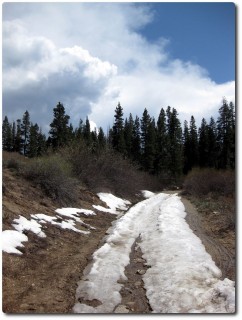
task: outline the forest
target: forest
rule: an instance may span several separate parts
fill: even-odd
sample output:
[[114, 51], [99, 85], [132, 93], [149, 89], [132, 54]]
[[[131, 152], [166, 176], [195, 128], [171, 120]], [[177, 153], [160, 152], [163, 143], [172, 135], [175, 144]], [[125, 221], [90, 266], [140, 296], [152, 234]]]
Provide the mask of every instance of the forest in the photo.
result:
[[53, 120], [50, 124], [48, 136], [42, 133], [41, 129], [37, 123], [32, 124], [28, 110], [24, 113], [22, 118], [10, 123], [7, 116], [3, 117], [2, 130], [2, 150], [10, 152], [16, 152], [30, 158], [41, 157], [52, 151], [59, 150], [64, 147], [82, 145], [93, 155], [97, 155], [104, 150], [111, 150], [121, 155], [125, 159], [130, 160], [139, 170], [147, 172], [153, 175], [160, 176], [164, 179], [177, 178], [183, 174], [187, 174], [193, 167], [223, 169], [235, 169], [235, 105], [224, 98], [218, 111], [218, 117], [216, 121], [212, 116], [208, 123], [204, 117], [198, 128], [195, 119], [192, 115], [190, 121], [184, 121], [183, 127], [179, 119], [177, 110], [169, 106], [165, 109], [161, 108], [158, 119], [150, 116], [148, 111], [145, 107], [141, 120], [138, 116], [131, 115], [124, 119], [124, 110], [119, 102], [115, 110], [113, 125], [105, 135], [103, 127], [92, 131], [88, 117], [84, 121], [80, 120], [78, 128], [74, 128], [70, 121], [70, 116], [66, 114], [64, 105], [60, 101], [53, 110]]

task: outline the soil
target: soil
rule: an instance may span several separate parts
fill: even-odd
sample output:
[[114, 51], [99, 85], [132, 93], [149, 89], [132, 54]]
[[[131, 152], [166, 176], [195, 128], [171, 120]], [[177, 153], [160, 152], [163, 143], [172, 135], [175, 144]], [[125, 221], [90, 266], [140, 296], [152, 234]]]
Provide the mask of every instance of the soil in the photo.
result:
[[[96, 229], [91, 231], [89, 235], [80, 234], [73, 231], [60, 229], [59, 227], [48, 224], [45, 231], [47, 238], [41, 238], [30, 232], [26, 233], [30, 241], [24, 243], [24, 248], [20, 248], [22, 255], [10, 254], [3, 252], [2, 258], [3, 264], [3, 313], [56, 313], [60, 314], [70, 313], [75, 303], [75, 294], [78, 282], [82, 276], [84, 270], [91, 261], [93, 252], [102, 245], [105, 233], [117, 216], [96, 211], [96, 216], [82, 216], [82, 220]], [[187, 211], [187, 221], [195, 234], [200, 237], [207, 250], [223, 273], [223, 277], [227, 277], [233, 280], [235, 276], [235, 235], [232, 229], [222, 227], [223, 223], [220, 218], [219, 231], [214, 216], [210, 216], [208, 212], [199, 213], [195, 207], [188, 199], [183, 197], [182, 199]], [[17, 175], [8, 169], [3, 169], [3, 176], [4, 191], [3, 196], [3, 230], [12, 228], [12, 221], [20, 215], [30, 218], [30, 214], [41, 213], [49, 215], [54, 215], [56, 208], [61, 207], [52, 200], [46, 197], [40, 189]], [[130, 256], [130, 263], [125, 270], [127, 281], [122, 282], [123, 286], [121, 291], [122, 301], [120, 305], [115, 308], [114, 313], [150, 313], [151, 311], [143, 284], [142, 277], [148, 267], [139, 247], [140, 238], [137, 238], [132, 248]], [[93, 209], [92, 204], [105, 206], [97, 196], [84, 188], [80, 187], [78, 208]], [[78, 229], [84, 229], [79, 224]]]
[[[31, 232], [26, 233], [30, 241], [24, 243], [24, 248], [19, 248], [23, 253], [22, 255], [10, 254], [3, 252], [2, 257], [3, 276], [2, 277], [2, 285], [3, 313], [69, 313], [75, 302], [75, 293], [77, 284], [84, 269], [90, 260], [92, 254], [99, 246], [107, 230], [116, 216], [107, 213], [103, 213], [96, 211], [96, 216], [82, 216], [81, 219], [86, 223], [96, 228], [88, 235], [81, 234], [70, 230], [65, 230], [53, 225], [47, 224], [44, 230], [47, 238], [41, 238]], [[4, 169], [3, 174], [4, 193], [3, 196], [3, 230], [10, 229], [14, 229], [11, 224], [15, 218], [18, 218], [20, 214], [29, 219], [31, 214], [42, 213], [55, 216], [55, 210], [61, 206], [45, 196], [41, 190], [10, 171]], [[106, 206], [96, 195], [84, 189], [79, 189], [79, 208], [92, 209], [92, 204]], [[77, 225], [77, 228], [83, 229], [83, 226]]]

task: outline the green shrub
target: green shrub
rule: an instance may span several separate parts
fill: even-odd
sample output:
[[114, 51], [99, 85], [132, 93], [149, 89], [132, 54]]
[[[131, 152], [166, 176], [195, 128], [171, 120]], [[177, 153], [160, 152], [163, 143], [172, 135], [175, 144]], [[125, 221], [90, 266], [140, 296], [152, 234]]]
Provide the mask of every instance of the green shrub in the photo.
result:
[[24, 167], [23, 172], [24, 177], [29, 180], [40, 186], [44, 191], [47, 196], [55, 200], [62, 205], [72, 205], [76, 203], [77, 197], [77, 189], [78, 181], [71, 176], [71, 172], [67, 162], [58, 155], [53, 155], [48, 157], [33, 159]]

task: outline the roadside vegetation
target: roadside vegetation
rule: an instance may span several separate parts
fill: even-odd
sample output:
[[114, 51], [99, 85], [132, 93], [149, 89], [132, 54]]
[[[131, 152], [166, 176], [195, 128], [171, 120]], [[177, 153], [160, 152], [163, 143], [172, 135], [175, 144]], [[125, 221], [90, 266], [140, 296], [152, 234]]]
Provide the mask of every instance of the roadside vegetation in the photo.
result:
[[231, 196], [233, 192], [233, 185], [231, 181], [235, 166], [235, 109], [234, 104], [223, 99], [216, 122], [212, 117], [208, 124], [204, 118], [199, 129], [192, 115], [189, 125], [186, 120], [182, 129], [177, 110], [168, 106], [165, 111], [162, 107], [157, 121], [145, 109], [141, 119], [130, 114], [128, 118], [124, 119], [123, 109], [119, 103], [115, 110], [113, 126], [105, 136], [103, 128], [91, 129], [89, 119], [85, 121], [80, 120], [79, 126], [75, 129], [70, 122], [70, 116], [66, 114], [64, 106], [59, 102], [53, 110], [53, 120], [50, 124], [49, 137], [45, 135], [37, 124], [32, 124], [28, 110], [24, 114], [22, 120], [18, 119], [10, 124], [6, 115], [3, 121], [2, 130], [3, 165], [42, 188], [46, 195], [64, 204], [74, 204], [77, 197], [76, 189], [79, 184], [95, 192], [106, 190], [127, 198], [134, 196], [142, 189], [148, 189], [155, 191], [181, 187], [184, 181], [184, 190], [198, 196], [217, 195]]

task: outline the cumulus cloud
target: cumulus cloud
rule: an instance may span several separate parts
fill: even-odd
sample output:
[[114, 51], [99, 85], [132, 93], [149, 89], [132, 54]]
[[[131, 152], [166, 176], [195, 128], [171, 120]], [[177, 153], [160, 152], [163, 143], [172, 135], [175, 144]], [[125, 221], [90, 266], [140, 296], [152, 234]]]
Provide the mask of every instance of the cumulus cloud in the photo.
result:
[[57, 102], [60, 101], [66, 105], [67, 112], [72, 113], [73, 120], [78, 123], [79, 119], [83, 118], [91, 112], [91, 104], [97, 101], [102, 93], [109, 79], [117, 73], [117, 67], [107, 61], [103, 61], [96, 57], [92, 57], [88, 51], [78, 46], [67, 48], [59, 48], [50, 40], [41, 36], [29, 36], [28, 32], [18, 20], [4, 23], [3, 30], [4, 34], [3, 49], [3, 104], [5, 108], [5, 112], [15, 119], [19, 116], [19, 108], [23, 108], [22, 113], [27, 108], [35, 119], [39, 119], [44, 118], [44, 125], [46, 120], [46, 112], [49, 112], [49, 121], [52, 115], [51, 111]]
[[77, 125], [80, 118], [85, 119], [86, 115], [99, 126], [106, 127], [113, 124], [113, 116], [116, 105], [120, 101], [127, 115], [131, 112], [140, 116], [146, 106], [152, 116], [157, 116], [161, 107], [165, 108], [169, 105], [177, 109], [183, 120], [188, 119], [193, 114], [197, 120], [198, 124], [203, 116], [208, 117], [216, 113], [224, 96], [234, 101], [235, 81], [222, 84], [218, 84], [213, 81], [205, 69], [188, 61], [172, 60], [169, 54], [169, 46], [173, 46], [165, 37], [151, 43], [142, 35], [141, 31], [148, 23], [152, 23], [153, 13], [149, 5], [124, 3], [35, 3], [9, 4], [5, 3], [3, 7], [3, 105], [5, 114], [11, 115], [15, 119], [28, 108], [36, 122], [48, 125], [52, 117], [51, 111], [58, 101], [63, 102], [74, 124]]

